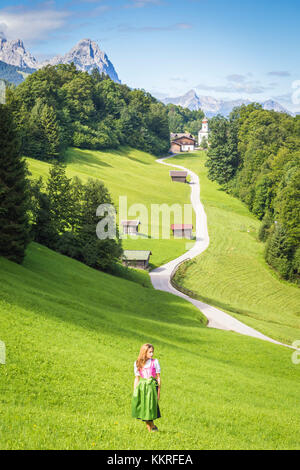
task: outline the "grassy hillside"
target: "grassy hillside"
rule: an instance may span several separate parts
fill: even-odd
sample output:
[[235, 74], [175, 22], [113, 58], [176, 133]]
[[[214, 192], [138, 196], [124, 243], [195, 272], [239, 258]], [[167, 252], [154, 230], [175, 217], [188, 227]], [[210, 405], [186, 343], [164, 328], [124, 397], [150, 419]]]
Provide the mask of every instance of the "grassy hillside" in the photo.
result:
[[[105, 152], [75, 149], [69, 149], [66, 156], [67, 168], [67, 173], [69, 177], [79, 176], [85, 182], [89, 177], [100, 178], [107, 186], [117, 207], [119, 207], [119, 196], [127, 196], [128, 211], [133, 204], [145, 204], [146, 213], [129, 214], [128, 218], [139, 218], [142, 223], [138, 231], [142, 234], [137, 238], [124, 240], [124, 249], [143, 249], [152, 251], [150, 262], [153, 268], [163, 264], [180, 255], [186, 251], [186, 240], [171, 239], [162, 240], [151, 237], [151, 204], [168, 204], [171, 208], [172, 204], [180, 204], [182, 208], [184, 204], [190, 204], [190, 188], [188, 184], [172, 183], [168, 168], [155, 162], [156, 156], [134, 149], [124, 147], [119, 150], [114, 150]], [[34, 178], [41, 176], [47, 178], [49, 167], [47, 163], [28, 158], [27, 160], [29, 168]], [[158, 230], [161, 236], [164, 226], [169, 233], [170, 224], [174, 222], [172, 213], [169, 221], [160, 219]], [[192, 216], [186, 220], [186, 223], [195, 223], [194, 213], [191, 212]], [[137, 211], [141, 209], [136, 206]]]
[[[60, 448], [69, 449], [156, 449], [263, 448], [268, 449], [299, 448], [298, 432], [300, 421], [298, 410], [299, 382], [299, 367], [291, 363], [291, 351], [286, 348], [232, 333], [202, 328], [200, 312], [180, 298], [93, 270], [78, 262], [33, 243], [29, 248], [24, 265], [19, 266], [0, 257], [0, 339], [6, 342], [8, 364], [0, 366], [0, 449]], [[150, 436], [143, 423], [130, 417], [130, 407], [133, 382], [133, 364], [141, 344], [147, 341], [153, 342], [162, 367], [161, 419], [157, 421], [160, 432]]]
[[280, 280], [277, 275], [266, 263], [263, 256], [264, 246], [258, 239], [257, 235], [260, 223], [248, 210], [243, 203], [220, 190], [218, 184], [207, 179], [207, 171], [204, 166], [205, 154], [200, 153], [192, 156], [185, 155], [173, 158], [168, 161], [180, 164], [196, 172], [200, 179], [200, 197], [207, 215], [210, 240], [210, 246], [205, 252], [181, 268], [175, 279], [181, 286], [194, 292], [201, 299], [212, 305], [218, 306], [245, 323], [274, 338], [289, 344], [300, 338], [300, 291], [298, 287], [286, 281]]

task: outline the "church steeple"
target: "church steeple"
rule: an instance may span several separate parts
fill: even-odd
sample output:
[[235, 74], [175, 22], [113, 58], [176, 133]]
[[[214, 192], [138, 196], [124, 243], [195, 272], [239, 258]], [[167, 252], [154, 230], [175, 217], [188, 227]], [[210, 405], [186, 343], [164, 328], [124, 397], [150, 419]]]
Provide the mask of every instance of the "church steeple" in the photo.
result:
[[201, 145], [203, 138], [207, 138], [205, 139], [208, 140], [209, 131], [208, 126], [208, 121], [206, 117], [204, 117], [202, 121], [202, 127], [198, 134], [198, 145]]

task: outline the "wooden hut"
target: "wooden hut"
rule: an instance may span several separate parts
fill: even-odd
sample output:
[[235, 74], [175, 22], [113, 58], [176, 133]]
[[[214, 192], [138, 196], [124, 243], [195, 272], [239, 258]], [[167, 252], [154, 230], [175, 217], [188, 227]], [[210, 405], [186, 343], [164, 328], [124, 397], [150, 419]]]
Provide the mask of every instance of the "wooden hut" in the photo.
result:
[[187, 171], [182, 171], [172, 170], [171, 169], [170, 174], [172, 181], [177, 182], [181, 182], [186, 183]]
[[126, 234], [137, 234], [139, 226], [142, 223], [138, 220], [123, 220], [122, 219], [121, 224], [123, 228], [123, 233]]
[[179, 238], [185, 238], [192, 239], [192, 233], [193, 225], [191, 224], [172, 224], [171, 227], [174, 237]]
[[122, 264], [128, 266], [141, 269], [146, 269], [149, 267], [149, 263], [150, 255], [152, 255], [152, 252], [148, 250], [124, 250], [123, 256], [122, 259]]

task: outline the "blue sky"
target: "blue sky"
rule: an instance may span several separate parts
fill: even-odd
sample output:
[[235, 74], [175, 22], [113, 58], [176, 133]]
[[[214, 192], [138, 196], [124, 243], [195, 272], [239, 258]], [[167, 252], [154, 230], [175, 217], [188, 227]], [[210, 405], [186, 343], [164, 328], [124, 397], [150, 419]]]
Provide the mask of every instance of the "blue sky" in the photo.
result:
[[9, 39], [22, 38], [29, 51], [39, 59], [47, 58], [67, 52], [79, 39], [88, 38], [97, 41], [113, 63], [122, 82], [132, 87], [143, 88], [159, 96], [178, 96], [193, 88], [200, 95], [206, 95], [226, 99], [248, 98], [254, 101], [272, 98], [292, 110], [300, 111], [300, 76], [299, 41], [300, 2], [295, 0], [280, 1], [276, 0], [183, 0], [68, 0], [40, 2], [34, 1], [1, 0], [0, 13], [0, 31]]

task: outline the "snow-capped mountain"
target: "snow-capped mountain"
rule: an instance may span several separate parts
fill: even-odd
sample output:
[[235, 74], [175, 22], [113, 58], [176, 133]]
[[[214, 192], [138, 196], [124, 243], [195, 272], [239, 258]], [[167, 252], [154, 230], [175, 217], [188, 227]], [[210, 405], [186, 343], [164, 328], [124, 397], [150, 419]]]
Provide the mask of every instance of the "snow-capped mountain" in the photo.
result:
[[69, 63], [73, 62], [79, 70], [90, 72], [95, 66], [102, 74], [102, 72], [106, 74], [113, 80], [118, 83], [121, 83], [113, 65], [108, 58], [105, 52], [100, 49], [97, 43], [89, 39], [84, 39], [80, 41], [66, 54], [62, 56], [57, 56], [50, 60], [42, 63], [39, 63], [25, 48], [23, 43], [20, 39], [9, 41], [0, 37], [0, 61], [10, 65], [28, 69], [28, 68], [36, 70], [48, 64], [55, 65], [62, 63]]
[[57, 56], [50, 60], [40, 65], [43, 66], [47, 64], [56, 65], [62, 63], [74, 63], [79, 70], [90, 72], [95, 66], [102, 74], [102, 72], [110, 76], [110, 78], [116, 82], [120, 83], [120, 81], [113, 65], [108, 58], [105, 52], [100, 49], [97, 43], [89, 39], [82, 39], [67, 53], [62, 56]]
[[[197, 110], [202, 109], [207, 117], [212, 117], [218, 114], [228, 116], [234, 107], [242, 106], [242, 104], [249, 105], [252, 101], [248, 99], [240, 99], [228, 101], [224, 100], [220, 100], [209, 96], [198, 96], [194, 90], [191, 90], [184, 95], [172, 98], [165, 98], [161, 101], [166, 104], [172, 103], [173, 104], [188, 108], [191, 110]], [[293, 114], [275, 101], [271, 100], [261, 102], [263, 108], [267, 110], [274, 110], [278, 112], [284, 112], [293, 115]]]
[[273, 110], [278, 112], [282, 112], [290, 114], [295, 114], [288, 111], [281, 105], [277, 102], [273, 100], [270, 99], [262, 103], [263, 109], [268, 110]]
[[8, 41], [4, 38], [0, 38], [0, 60], [8, 64], [24, 68], [30, 68], [35, 69], [39, 66], [36, 60], [29, 52], [27, 52], [24, 46], [23, 41], [19, 39], [15, 40]]

